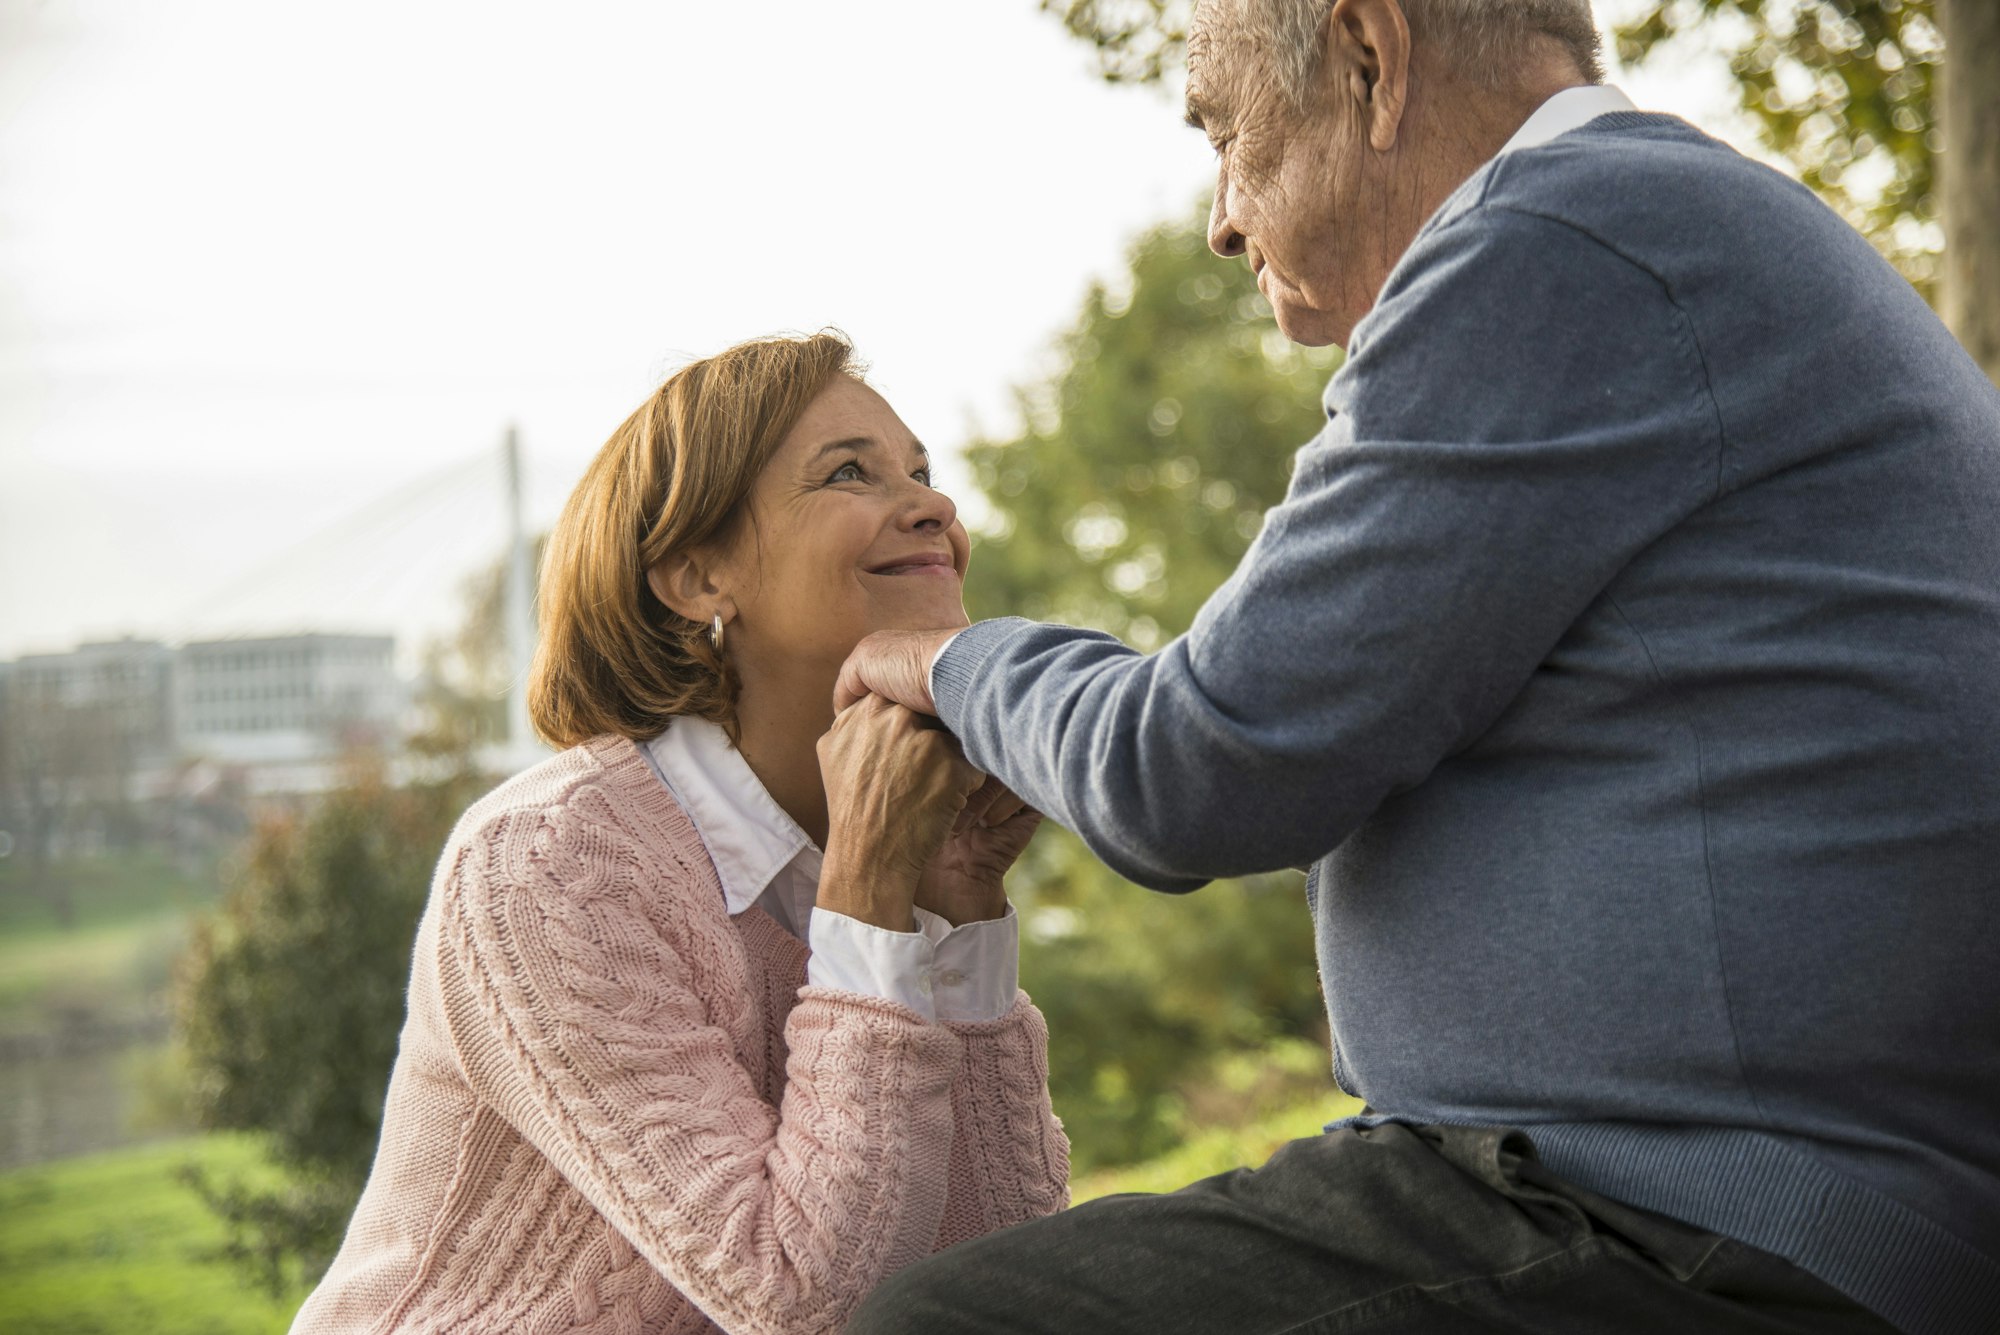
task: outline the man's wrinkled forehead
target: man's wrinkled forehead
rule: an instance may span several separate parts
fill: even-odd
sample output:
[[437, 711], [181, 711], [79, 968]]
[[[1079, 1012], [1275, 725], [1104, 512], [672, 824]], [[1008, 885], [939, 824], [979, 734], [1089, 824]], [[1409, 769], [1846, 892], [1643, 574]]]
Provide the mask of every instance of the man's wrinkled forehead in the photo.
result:
[[1243, 59], [1246, 40], [1240, 16], [1241, 0], [1201, 0], [1190, 19], [1187, 41], [1187, 75], [1185, 100], [1188, 123], [1198, 128], [1213, 130], [1228, 111], [1226, 92], [1234, 76], [1234, 67]]
[[1216, 62], [1227, 54], [1226, 49], [1243, 40], [1242, 0], [1200, 0], [1190, 19], [1187, 38], [1187, 66], [1191, 78], [1203, 72], [1210, 72]]

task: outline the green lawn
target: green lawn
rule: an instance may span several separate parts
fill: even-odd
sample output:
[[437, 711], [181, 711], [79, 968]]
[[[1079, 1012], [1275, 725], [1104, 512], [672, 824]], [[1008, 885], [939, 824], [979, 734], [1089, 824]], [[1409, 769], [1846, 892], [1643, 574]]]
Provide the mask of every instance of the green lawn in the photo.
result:
[[207, 1256], [222, 1240], [222, 1227], [174, 1174], [180, 1166], [196, 1162], [223, 1176], [255, 1171], [257, 1156], [249, 1140], [212, 1135], [57, 1162], [0, 1176], [0, 1327], [12, 1335], [122, 1335], [274, 1335], [287, 1329], [299, 1295], [279, 1302], [247, 1286], [233, 1267]]
[[1179, 1147], [1153, 1160], [1082, 1176], [1072, 1181], [1072, 1201], [1076, 1204], [1101, 1196], [1127, 1192], [1168, 1193], [1203, 1178], [1235, 1168], [1260, 1166], [1286, 1141], [1317, 1135], [1326, 1122], [1360, 1112], [1361, 1102], [1334, 1092], [1286, 1107], [1241, 1127], [1218, 1127], [1194, 1132]]
[[[51, 866], [48, 875], [66, 887], [78, 928], [154, 915], [166, 908], [188, 909], [214, 901], [220, 882], [213, 866], [184, 867], [162, 853], [141, 851], [62, 861]], [[0, 933], [8, 936], [59, 927], [57, 916], [46, 895], [29, 881], [26, 868], [18, 856], [0, 861]]]
[[83, 1015], [102, 1022], [125, 1022], [142, 1017], [169, 979], [173, 961], [186, 938], [188, 909], [171, 908], [117, 922], [102, 922], [64, 930], [44, 928], [0, 936], [0, 1031], [35, 1030], [60, 1021], [65, 1014]]
[[[283, 1333], [302, 1294], [278, 1301], [247, 1285], [236, 1268], [209, 1255], [222, 1239], [222, 1227], [174, 1174], [179, 1167], [195, 1162], [221, 1178], [256, 1173], [261, 1165], [248, 1138], [212, 1135], [67, 1160], [0, 1175], [0, 1329], [14, 1335], [260, 1335]], [[1315, 1134], [1324, 1121], [1355, 1109], [1336, 1100], [1317, 1099], [1273, 1114], [1245, 1127], [1199, 1132], [1174, 1152], [1150, 1162], [1091, 1175], [1074, 1183], [1077, 1202], [1120, 1191], [1169, 1191], [1230, 1167], [1261, 1164], [1284, 1140]]]
[[44, 898], [33, 890], [16, 860], [0, 861], [0, 1032], [40, 1031], [77, 1018], [112, 1024], [133, 1022], [157, 1006], [185, 937], [190, 913], [218, 897], [217, 878], [204, 870], [193, 874], [156, 854], [133, 854], [61, 863], [49, 873], [67, 884], [74, 908], [74, 922], [64, 927]]

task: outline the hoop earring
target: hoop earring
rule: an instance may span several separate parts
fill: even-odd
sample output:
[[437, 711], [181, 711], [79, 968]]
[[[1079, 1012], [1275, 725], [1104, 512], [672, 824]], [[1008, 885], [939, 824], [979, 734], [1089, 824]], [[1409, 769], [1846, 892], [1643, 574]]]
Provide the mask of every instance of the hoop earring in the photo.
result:
[[725, 637], [724, 622], [718, 611], [714, 616], [711, 624], [709, 637], [714, 648], [719, 655], [722, 651]]

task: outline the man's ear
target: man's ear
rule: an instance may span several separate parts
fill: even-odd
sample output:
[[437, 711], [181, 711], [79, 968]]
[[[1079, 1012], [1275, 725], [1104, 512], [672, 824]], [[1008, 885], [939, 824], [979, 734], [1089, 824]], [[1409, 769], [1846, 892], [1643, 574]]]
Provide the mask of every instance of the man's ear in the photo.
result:
[[1409, 28], [1399, 0], [1337, 0], [1328, 15], [1322, 34], [1324, 68], [1331, 77], [1331, 93], [1345, 98], [1364, 126], [1370, 148], [1383, 153], [1395, 147], [1407, 100], [1411, 52]]
[[719, 612], [727, 622], [734, 616], [733, 601], [724, 594], [716, 578], [717, 572], [706, 552], [678, 552], [650, 567], [646, 574], [648, 586], [658, 599], [677, 614], [706, 626]]

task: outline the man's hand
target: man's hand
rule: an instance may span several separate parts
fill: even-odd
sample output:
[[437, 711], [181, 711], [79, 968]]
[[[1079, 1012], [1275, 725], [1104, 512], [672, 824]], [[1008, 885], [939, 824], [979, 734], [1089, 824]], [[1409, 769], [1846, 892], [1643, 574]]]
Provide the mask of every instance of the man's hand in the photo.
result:
[[990, 778], [971, 796], [953, 824], [953, 832], [926, 866], [915, 894], [915, 904], [945, 918], [952, 926], [1003, 917], [1007, 907], [1003, 876], [1024, 850], [1043, 818], [997, 780]]
[[862, 638], [843, 665], [836, 686], [834, 704], [837, 713], [867, 695], [874, 694], [919, 713], [935, 715], [936, 709], [929, 688], [929, 671], [932, 660], [944, 644], [962, 628], [925, 631], [883, 631]]

